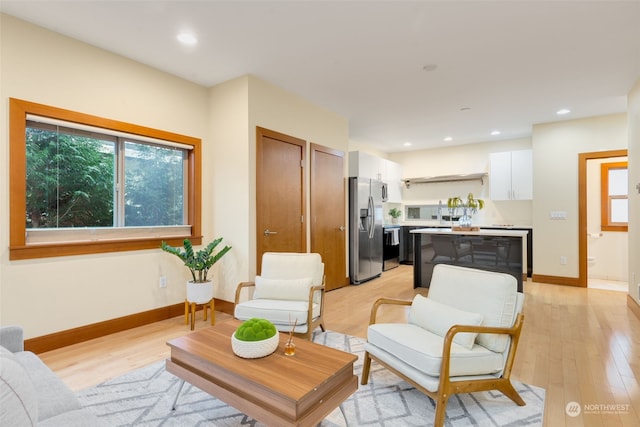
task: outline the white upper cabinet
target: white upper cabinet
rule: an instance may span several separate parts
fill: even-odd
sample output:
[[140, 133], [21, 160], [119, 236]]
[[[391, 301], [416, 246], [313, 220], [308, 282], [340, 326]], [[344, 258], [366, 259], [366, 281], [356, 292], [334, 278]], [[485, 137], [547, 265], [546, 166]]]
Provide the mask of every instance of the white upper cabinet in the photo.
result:
[[533, 194], [532, 150], [521, 150], [517, 151], [490, 153], [490, 188], [492, 200], [532, 200]]
[[387, 182], [388, 192], [388, 202], [401, 203], [402, 201], [401, 189], [402, 187], [402, 168], [400, 164], [384, 159], [385, 170], [383, 182]]
[[349, 176], [354, 177], [361, 177], [382, 180], [383, 168], [382, 159], [364, 152], [357, 151], [349, 152]]
[[379, 180], [387, 184], [388, 192], [388, 202], [392, 202], [401, 203], [402, 169], [400, 164], [363, 152], [357, 151], [353, 151], [349, 153], [349, 176], [355, 176], [369, 178]]

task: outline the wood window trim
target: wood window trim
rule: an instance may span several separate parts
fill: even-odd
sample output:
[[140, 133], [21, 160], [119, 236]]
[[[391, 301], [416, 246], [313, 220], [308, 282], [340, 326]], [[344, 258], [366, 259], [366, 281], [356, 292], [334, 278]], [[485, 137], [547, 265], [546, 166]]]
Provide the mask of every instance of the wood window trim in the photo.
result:
[[[10, 111], [9, 140], [10, 174], [9, 179], [10, 224], [9, 259], [16, 260], [127, 251], [159, 248], [162, 240], [174, 245], [181, 245], [184, 238], [189, 238], [195, 246], [202, 243], [201, 228], [201, 140], [196, 138], [67, 110], [13, 98], [9, 98]], [[164, 239], [158, 238], [119, 239], [115, 240], [27, 245], [26, 240], [26, 129], [27, 114], [52, 118], [160, 139], [182, 143], [193, 147], [188, 154], [189, 169], [187, 202], [188, 208], [187, 222], [191, 225], [191, 235]]]
[[628, 232], [628, 224], [623, 224], [610, 222], [610, 204], [609, 202], [610, 198], [608, 189], [609, 187], [609, 171], [612, 169], [619, 169], [628, 168], [628, 162], [625, 161], [621, 162], [617, 162], [601, 163], [601, 170], [601, 231]]

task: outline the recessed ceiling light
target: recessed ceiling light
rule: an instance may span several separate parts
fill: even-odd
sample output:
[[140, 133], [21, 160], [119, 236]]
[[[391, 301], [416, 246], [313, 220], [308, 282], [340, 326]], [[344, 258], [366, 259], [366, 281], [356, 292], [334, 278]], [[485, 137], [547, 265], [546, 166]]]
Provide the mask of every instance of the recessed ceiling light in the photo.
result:
[[444, 138], [444, 141], [452, 141], [453, 139], [452, 137], [448, 136]]
[[187, 32], [183, 33], [179, 33], [176, 37], [179, 42], [185, 45], [193, 45], [197, 44], [198, 41], [195, 35], [191, 33], [185, 33]]
[[557, 115], [565, 115], [571, 112], [569, 109], [563, 108], [565, 109], [561, 109], [556, 112]]
[[495, 130], [491, 132], [491, 135], [500, 135], [501, 133], [500, 131], [496, 130]]
[[408, 147], [412, 145], [412, 143], [410, 142], [405, 142], [402, 144], [406, 147]]

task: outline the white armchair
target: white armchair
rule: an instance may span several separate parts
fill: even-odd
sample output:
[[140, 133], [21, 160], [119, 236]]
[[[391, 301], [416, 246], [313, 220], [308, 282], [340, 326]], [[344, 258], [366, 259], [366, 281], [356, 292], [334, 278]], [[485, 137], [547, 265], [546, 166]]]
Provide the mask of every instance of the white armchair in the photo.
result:
[[[263, 254], [261, 275], [257, 276], [255, 282], [244, 282], [239, 284], [236, 290], [235, 301], [234, 317], [240, 320], [245, 320], [256, 317], [270, 320], [280, 332], [290, 332], [296, 322], [295, 333], [309, 340], [313, 330], [319, 327], [324, 331], [323, 313], [324, 309], [324, 266], [320, 255], [316, 253], [284, 253], [268, 252]], [[253, 288], [253, 295], [249, 295], [249, 299], [241, 302], [243, 290]]]
[[[498, 389], [521, 407], [526, 404], [510, 382], [510, 375], [517, 348], [524, 317], [522, 313], [524, 294], [517, 292], [517, 280], [512, 275], [443, 264], [435, 266], [427, 298], [417, 294], [413, 301], [405, 301], [381, 298], [373, 305], [368, 333], [368, 341], [365, 345], [365, 356], [361, 384], [368, 384], [372, 359], [399, 376], [433, 399], [436, 404], [434, 426], [444, 426], [446, 407], [449, 397], [453, 394]], [[409, 306], [409, 323], [376, 323], [376, 311], [383, 303]]]

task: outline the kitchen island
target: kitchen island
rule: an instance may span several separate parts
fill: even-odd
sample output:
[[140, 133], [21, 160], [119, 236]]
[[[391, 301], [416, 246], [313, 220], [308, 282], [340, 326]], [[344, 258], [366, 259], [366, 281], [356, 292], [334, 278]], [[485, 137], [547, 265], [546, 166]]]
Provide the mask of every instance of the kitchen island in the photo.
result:
[[522, 291], [523, 282], [527, 276], [527, 231], [504, 229], [480, 229], [476, 231], [457, 231], [450, 228], [423, 228], [411, 230], [414, 240], [414, 288], [421, 287], [429, 287], [434, 266], [441, 263], [475, 268], [492, 271], [505, 272], [514, 276], [518, 283], [518, 290]]

